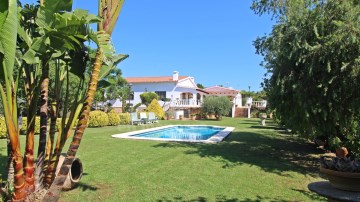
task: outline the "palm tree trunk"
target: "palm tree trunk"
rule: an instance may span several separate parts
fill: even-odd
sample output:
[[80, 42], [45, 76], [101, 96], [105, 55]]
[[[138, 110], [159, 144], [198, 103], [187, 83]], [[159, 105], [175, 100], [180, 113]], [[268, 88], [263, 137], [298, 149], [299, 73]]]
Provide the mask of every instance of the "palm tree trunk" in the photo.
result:
[[[57, 102], [53, 104], [51, 112], [50, 131], [49, 135], [49, 139], [46, 146], [46, 152], [45, 159], [46, 165], [44, 165], [44, 172], [45, 176], [44, 183], [46, 187], [50, 187], [50, 186], [52, 182], [52, 172], [56, 172], [52, 170], [54, 170], [54, 166], [52, 162], [52, 159], [54, 154], [53, 150], [55, 141], [56, 125], [57, 114], [58, 108], [58, 102]], [[60, 130], [59, 134], [61, 134], [61, 127]]]
[[41, 85], [41, 97], [40, 118], [40, 134], [39, 141], [38, 154], [38, 158], [44, 157], [45, 153], [46, 143], [47, 127], [48, 119], [48, 101], [49, 81], [49, 64], [47, 59], [43, 64], [43, 70], [42, 74], [43, 77]]
[[74, 136], [62, 166], [54, 181], [44, 197], [43, 201], [57, 201], [63, 185], [69, 172], [72, 163], [74, 159], [84, 133], [89, 117], [90, 110], [93, 103], [94, 97], [98, 83], [98, 79], [100, 71], [102, 64], [102, 54], [100, 49], [97, 50], [94, 66], [89, 83], [89, 85], [84, 104], [81, 114], [79, 117], [79, 121], [76, 128]]
[[20, 151], [20, 147], [19, 136], [18, 131], [17, 131], [13, 121], [9, 121], [8, 129], [12, 150], [12, 157], [14, 164], [14, 188], [15, 190], [13, 196], [13, 200], [24, 200], [27, 195], [27, 193], [25, 189], [26, 185], [24, 177], [23, 166], [23, 159]]

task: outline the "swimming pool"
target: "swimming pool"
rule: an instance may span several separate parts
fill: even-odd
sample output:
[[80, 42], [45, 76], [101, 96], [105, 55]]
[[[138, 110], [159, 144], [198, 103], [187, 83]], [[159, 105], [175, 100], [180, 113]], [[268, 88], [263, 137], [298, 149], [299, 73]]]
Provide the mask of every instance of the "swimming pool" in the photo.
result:
[[231, 133], [235, 128], [231, 127], [209, 126], [207, 125], [170, 125], [166, 126], [137, 131], [127, 133], [112, 135], [112, 137], [119, 138], [139, 139], [146, 140], [174, 141], [197, 142], [214, 143], [222, 141], [225, 137]]

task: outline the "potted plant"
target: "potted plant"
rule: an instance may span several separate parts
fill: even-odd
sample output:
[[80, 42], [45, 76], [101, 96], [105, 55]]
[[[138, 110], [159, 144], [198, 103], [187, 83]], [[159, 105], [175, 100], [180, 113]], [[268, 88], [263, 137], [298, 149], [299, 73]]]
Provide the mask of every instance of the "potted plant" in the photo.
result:
[[197, 116], [197, 114], [191, 114], [190, 116], [192, 120], [196, 120]]
[[320, 171], [323, 177], [329, 180], [330, 184], [334, 187], [342, 190], [349, 191], [355, 191], [360, 192], [360, 160], [348, 156], [349, 152], [343, 145], [341, 141], [337, 136], [328, 142], [331, 148], [336, 151], [336, 156], [322, 156], [320, 159]]

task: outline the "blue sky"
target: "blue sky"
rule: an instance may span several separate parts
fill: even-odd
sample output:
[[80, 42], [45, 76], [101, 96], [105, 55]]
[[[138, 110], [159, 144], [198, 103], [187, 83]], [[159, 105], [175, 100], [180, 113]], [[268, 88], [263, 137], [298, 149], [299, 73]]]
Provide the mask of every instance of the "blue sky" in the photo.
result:
[[[256, 37], [269, 33], [274, 23], [269, 16], [256, 16], [250, 8], [252, 0], [229, 0], [223, 1], [195, 0], [126, 0], [112, 36], [117, 53], [129, 53], [130, 57], [118, 66], [122, 71], [124, 77], [145, 76], [170, 76], [174, 70], [178, 70], [180, 75], [193, 76], [196, 82], [207, 86], [220, 85], [229, 86], [241, 90], [248, 90], [249, 85], [253, 91], [261, 90], [260, 84], [266, 71], [259, 64], [262, 60], [261, 56], [255, 54], [255, 49], [252, 44]], [[89, 9], [91, 13], [97, 14], [97, 1], [74, 0], [74, 8]], [[34, 0], [23, 0], [22, 3], [35, 2]]]

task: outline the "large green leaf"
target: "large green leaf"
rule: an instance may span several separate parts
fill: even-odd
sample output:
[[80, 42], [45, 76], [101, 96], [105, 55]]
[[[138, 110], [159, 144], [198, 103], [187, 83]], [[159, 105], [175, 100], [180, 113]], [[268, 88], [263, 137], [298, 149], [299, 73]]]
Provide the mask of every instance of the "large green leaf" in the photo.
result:
[[36, 57], [36, 53], [33, 49], [29, 49], [23, 56], [23, 60], [28, 64], [35, 64], [39, 63], [39, 59], [40, 58]]
[[13, 70], [15, 58], [17, 31], [18, 22], [17, 21], [17, 0], [8, 0], [7, 5], [3, 0], [0, 4], [1, 7], [0, 12], [1, 12], [0, 17], [0, 41], [3, 57], [0, 62], [0, 72], [2, 76], [6, 76], [8, 78], [4, 78], [10, 83], [13, 79]]
[[8, 15], [9, 1], [5, 0], [1, 1], [0, 2], [0, 29], [4, 28], [3, 27], [3, 23], [4, 25], [7, 15]]
[[99, 80], [100, 80], [107, 76], [116, 66], [118, 64], [122, 61], [129, 57], [129, 55], [121, 54], [116, 54], [118, 55], [113, 55], [113, 57], [107, 58], [107, 62], [105, 62], [102, 66], [101, 71], [100, 69]]
[[72, 10], [72, 0], [44, 0], [42, 5], [39, 10], [37, 15], [36, 24], [41, 28], [51, 27], [54, 23], [54, 19], [53, 15], [56, 13], [63, 12], [68, 12]]

